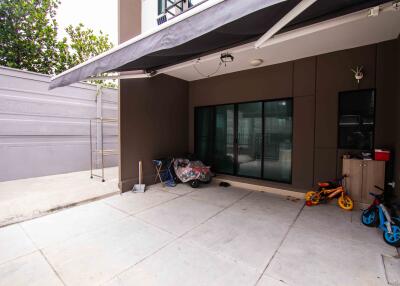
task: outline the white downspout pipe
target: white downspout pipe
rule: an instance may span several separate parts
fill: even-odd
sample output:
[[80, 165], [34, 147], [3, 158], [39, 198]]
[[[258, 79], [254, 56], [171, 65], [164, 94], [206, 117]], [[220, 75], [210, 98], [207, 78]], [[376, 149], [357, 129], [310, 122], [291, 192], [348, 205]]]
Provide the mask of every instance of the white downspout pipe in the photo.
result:
[[284, 27], [309, 7], [317, 1], [318, 0], [302, 0], [301, 2], [283, 17], [273, 26], [262, 36], [257, 40], [255, 44], [254, 43], [255, 48], [259, 48], [267, 41], [271, 38]]

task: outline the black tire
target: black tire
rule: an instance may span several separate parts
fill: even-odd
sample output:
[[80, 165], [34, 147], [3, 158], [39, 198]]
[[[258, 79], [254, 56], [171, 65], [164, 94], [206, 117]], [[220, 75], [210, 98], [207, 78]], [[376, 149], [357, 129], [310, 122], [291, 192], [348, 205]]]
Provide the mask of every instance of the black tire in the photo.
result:
[[377, 227], [379, 223], [379, 217], [378, 212], [376, 208], [372, 208], [372, 209], [369, 210], [369, 209], [363, 211], [361, 217], [361, 223], [368, 227]]
[[199, 180], [195, 179], [197, 180], [193, 180], [189, 182], [190, 186], [193, 188], [198, 188], [200, 184]]
[[400, 247], [400, 227], [397, 225], [392, 225], [392, 228], [393, 234], [391, 235], [386, 232], [388, 231], [384, 231], [383, 234], [383, 238], [384, 240], [387, 244], [397, 248]]

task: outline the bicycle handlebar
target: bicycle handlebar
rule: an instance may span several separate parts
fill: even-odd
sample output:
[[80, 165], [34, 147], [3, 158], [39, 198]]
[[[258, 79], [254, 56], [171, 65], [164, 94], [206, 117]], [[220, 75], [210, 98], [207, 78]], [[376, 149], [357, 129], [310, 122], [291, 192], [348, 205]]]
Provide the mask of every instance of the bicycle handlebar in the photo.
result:
[[384, 192], [385, 190], [376, 185], [374, 185], [374, 187]]
[[383, 199], [383, 194], [377, 194], [370, 192], [369, 193], [370, 195], [374, 197], [374, 198], [379, 200], [382, 201]]

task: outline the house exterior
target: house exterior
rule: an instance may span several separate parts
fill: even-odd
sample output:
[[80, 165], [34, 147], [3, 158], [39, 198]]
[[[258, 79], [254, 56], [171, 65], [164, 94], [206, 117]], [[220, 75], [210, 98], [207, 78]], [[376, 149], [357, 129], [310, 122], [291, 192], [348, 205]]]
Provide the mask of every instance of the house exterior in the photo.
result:
[[[137, 180], [137, 162], [143, 161], [145, 183], [154, 183], [154, 170], [151, 159], [193, 153], [211, 165], [222, 178], [256, 185], [300, 192], [304, 192], [319, 181], [336, 179], [342, 173], [342, 158], [344, 154], [358, 154], [378, 147], [392, 151], [392, 161], [386, 164], [386, 182], [396, 181], [396, 189], [400, 184], [400, 15], [396, 1], [313, 1], [255, 1], [263, 5], [268, 2], [268, 9], [253, 12], [219, 28], [209, 43], [201, 36], [188, 42], [199, 46], [222, 43], [225, 36], [227, 45], [217, 50], [210, 50], [188, 60], [177, 45], [174, 54], [167, 55], [164, 49], [150, 59], [167, 61], [174, 57], [174, 64], [165, 64], [169, 69], [148, 78], [120, 78], [120, 187], [122, 191], [129, 190]], [[156, 0], [119, 0], [119, 39], [121, 43], [157, 28], [157, 17], [162, 8]], [[242, 40], [240, 33], [249, 33], [248, 28], [257, 29], [266, 18], [274, 23], [264, 36], [292, 14], [292, 7], [304, 5], [308, 6], [280, 28], [277, 34], [264, 43], [259, 36]], [[238, 4], [236, 0], [210, 1], [194, 4], [192, 10], [214, 1], [212, 8], [222, 20], [225, 12], [216, 9]], [[184, 21], [193, 28], [205, 10], [174, 25], [183, 25]], [[231, 29], [235, 29], [236, 43], [232, 38]], [[363, 75], [355, 77], [360, 68]], [[120, 68], [121, 75], [128, 70]], [[167, 23], [175, 18], [169, 16]], [[151, 35], [158, 35], [165, 29]], [[182, 13], [191, 13], [191, 9]]]

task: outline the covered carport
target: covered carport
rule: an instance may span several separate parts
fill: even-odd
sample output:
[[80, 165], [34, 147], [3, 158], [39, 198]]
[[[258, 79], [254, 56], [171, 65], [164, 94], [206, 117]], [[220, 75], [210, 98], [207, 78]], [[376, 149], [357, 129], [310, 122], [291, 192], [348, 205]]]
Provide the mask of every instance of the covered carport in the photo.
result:
[[[151, 185], [145, 193], [128, 192], [16, 225], [0, 229], [0, 284], [75, 285], [292, 285], [396, 285], [399, 281], [397, 251], [383, 242], [381, 231], [361, 225], [359, 207], [350, 212], [342, 210], [335, 205], [305, 206], [302, 191], [310, 187], [314, 181], [336, 175], [340, 150], [337, 145], [337, 95], [339, 91], [373, 89], [377, 92], [375, 145], [398, 147], [399, 62], [399, 13], [396, 9], [396, 2], [374, 1], [256, 1], [226, 0], [208, 2], [207, 9], [190, 12], [191, 18], [182, 17], [152, 33], [138, 36], [115, 49], [53, 79], [52, 87], [61, 86], [109, 71], [119, 71], [120, 85], [120, 188], [126, 192], [137, 182], [137, 161], [143, 161], [146, 184], [154, 183], [154, 173], [150, 160], [163, 156], [176, 155], [196, 149], [195, 110], [200, 107], [234, 104], [236, 109], [242, 103], [258, 101], [267, 102], [285, 99], [293, 104], [293, 145], [291, 183], [277, 183], [261, 179], [218, 174], [217, 178], [230, 181], [234, 185], [225, 189], [214, 183], [196, 190], [183, 183], [173, 188]], [[201, 76], [194, 66], [203, 74], [210, 75], [219, 64], [222, 52], [229, 52], [236, 58], [213, 76]], [[350, 69], [363, 64], [365, 76], [358, 84]], [[297, 33], [281, 30], [277, 34], [270, 32], [283, 23]], [[263, 48], [255, 49], [256, 41], [273, 35]], [[248, 63], [250, 59], [263, 59], [262, 63], [256, 68]], [[251, 24], [259, 28], [256, 33], [250, 29]], [[379, 4], [379, 9], [369, 9]]]
[[[53, 88], [89, 78], [103, 78], [102, 72], [119, 72], [111, 78], [120, 78], [120, 187], [122, 191], [130, 190], [137, 179], [137, 162], [143, 160], [145, 183], [153, 183], [154, 169], [151, 163], [152, 159], [165, 156], [175, 156], [195, 151], [194, 109], [199, 106], [289, 97], [294, 99], [292, 173], [291, 184], [285, 184], [228, 176], [223, 179], [270, 188], [301, 192], [311, 187], [316, 181], [330, 179], [340, 173], [340, 157], [342, 151], [336, 145], [336, 124], [337, 120], [335, 96], [341, 90], [377, 88], [379, 95], [376, 128], [381, 135], [375, 137], [375, 144], [396, 149], [396, 133], [389, 126], [397, 120], [396, 112], [386, 113], [384, 109], [398, 105], [398, 88], [392, 78], [398, 76], [395, 58], [398, 50], [399, 18], [395, 1], [238, 1], [209, 1], [169, 21], [153, 31], [139, 35], [123, 43], [114, 49], [53, 78], [51, 86]], [[222, 53], [231, 53], [236, 58], [213, 75]], [[350, 69], [362, 64], [367, 72], [359, 85], [354, 79]], [[256, 68], [248, 64], [250, 60], [263, 58], [262, 64]]]
[[[291, 161], [292, 171], [290, 183], [278, 183], [260, 179], [218, 174], [217, 178], [232, 182], [233, 186], [226, 188], [213, 184], [197, 189], [179, 183], [174, 189], [151, 184], [145, 193], [128, 192], [65, 210], [40, 218], [0, 229], [0, 285], [75, 285], [255, 285], [395, 285], [399, 283], [397, 250], [383, 243], [381, 231], [361, 225], [359, 208], [349, 212], [330, 204], [311, 207], [305, 207], [302, 191], [310, 187], [314, 181], [336, 175], [340, 150], [337, 145], [337, 93], [344, 90], [374, 89], [378, 93], [374, 144], [399, 147], [398, 127], [400, 47], [397, 2], [377, 1], [269, 1], [217, 0], [190, 12], [150, 33], [133, 38], [115, 49], [54, 78], [52, 88], [92, 77], [101, 77], [103, 72], [119, 71], [120, 87], [120, 189], [127, 192], [137, 181], [137, 161], [143, 161], [146, 184], [154, 183], [154, 171], [150, 160], [163, 156], [177, 155], [196, 149], [195, 108], [233, 104], [238, 108], [239, 104], [257, 101], [267, 102], [287, 100], [293, 104], [293, 146]], [[236, 58], [211, 76], [220, 64], [221, 53], [228, 52]], [[363, 64], [365, 75], [358, 84], [350, 69]], [[249, 61], [254, 59], [264, 60], [256, 69]]]

